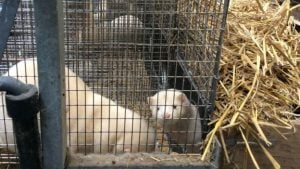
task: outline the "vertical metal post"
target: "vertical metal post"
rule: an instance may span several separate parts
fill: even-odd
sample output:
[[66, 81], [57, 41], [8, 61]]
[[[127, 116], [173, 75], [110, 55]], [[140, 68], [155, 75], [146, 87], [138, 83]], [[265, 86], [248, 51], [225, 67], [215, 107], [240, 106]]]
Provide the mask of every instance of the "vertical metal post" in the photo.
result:
[[228, 11], [229, 5], [229, 0], [225, 0], [223, 6], [223, 15], [221, 25], [219, 29], [220, 29], [219, 39], [217, 52], [215, 60], [214, 70], [214, 74], [215, 76], [212, 82], [212, 84], [210, 96], [209, 101], [211, 104], [211, 112], [214, 111], [216, 95], [216, 92], [219, 79], [219, 71], [221, 56], [222, 47], [223, 39], [223, 35], [225, 30], [225, 26], [226, 24]]
[[66, 124], [65, 109], [65, 97], [64, 93], [65, 89], [64, 80], [64, 48], [63, 9], [63, 4], [61, 0], [34, 0], [34, 9], [36, 29], [37, 54], [38, 60], [39, 89], [41, 102], [41, 122], [42, 154], [43, 158], [42, 165], [42, 169], [61, 169], [65, 167], [64, 165], [66, 154], [66, 139], [65, 128]]

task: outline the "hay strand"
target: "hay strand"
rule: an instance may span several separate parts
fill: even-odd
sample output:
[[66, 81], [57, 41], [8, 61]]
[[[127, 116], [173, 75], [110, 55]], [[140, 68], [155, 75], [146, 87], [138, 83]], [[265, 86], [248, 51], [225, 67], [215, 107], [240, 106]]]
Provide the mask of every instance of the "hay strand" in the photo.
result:
[[246, 146], [248, 152], [251, 158], [251, 159], [253, 162], [256, 168], [259, 169], [260, 168], [257, 163], [256, 159], [255, 159], [251, 149], [248, 143], [248, 140], [245, 136], [241, 128], [239, 128], [239, 129], [241, 133], [241, 135], [243, 139]]
[[225, 111], [220, 118], [220, 119], [216, 124], [214, 128], [210, 133], [211, 133], [206, 147], [203, 154], [201, 158], [202, 161], [205, 160], [206, 157], [209, 152], [211, 146], [213, 142], [214, 137], [211, 136], [216, 134], [215, 133], [219, 130], [217, 129], [223, 124], [221, 124], [223, 120], [227, 115], [230, 111], [230, 109], [232, 106], [233, 105], [229, 105], [227, 109]]
[[249, 142], [254, 140], [260, 147], [272, 164], [274, 168], [281, 168], [279, 164], [267, 149], [271, 144], [269, 137], [265, 132], [265, 128], [270, 128], [277, 133], [284, 139], [287, 139], [281, 129], [290, 130], [295, 130], [292, 120], [297, 116], [292, 112], [300, 107], [300, 46], [300, 35], [295, 29], [293, 25], [293, 19], [289, 14], [297, 7], [290, 7], [290, 1], [286, 0], [281, 6], [273, 1], [263, 0], [247, 1], [249, 0], [232, 0], [230, 4], [225, 35], [223, 45], [220, 73], [220, 85], [218, 86], [215, 117], [209, 124], [214, 126], [213, 130], [209, 133], [205, 141], [205, 145], [204, 152], [201, 159], [205, 159], [211, 143], [212, 138], [218, 133], [225, 153], [226, 161], [230, 161], [225, 138], [233, 135], [244, 142], [245, 147], [255, 167], [260, 168], [252, 152]]

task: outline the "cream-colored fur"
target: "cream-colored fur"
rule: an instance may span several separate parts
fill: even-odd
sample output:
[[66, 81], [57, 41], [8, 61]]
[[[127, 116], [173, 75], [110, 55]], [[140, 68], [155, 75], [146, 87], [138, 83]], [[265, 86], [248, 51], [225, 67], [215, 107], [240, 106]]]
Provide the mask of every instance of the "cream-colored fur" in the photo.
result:
[[186, 146], [186, 152], [199, 152], [199, 146], [195, 146], [194, 144], [200, 143], [202, 138], [202, 129], [201, 122], [196, 106], [192, 105], [188, 99], [185, 94], [178, 90], [172, 89], [160, 91], [147, 99], [149, 105], [152, 113], [152, 117], [156, 118], [157, 124], [164, 129], [165, 133], [168, 133], [171, 139], [178, 144], [182, 146]]
[[[127, 152], [138, 152], [153, 151], [154, 149], [155, 139], [154, 130], [147, 121], [142, 118], [139, 114], [135, 113], [130, 110], [123, 107], [119, 106], [113, 101], [92, 91], [76, 74], [69, 69], [65, 67], [66, 82], [66, 105], [67, 131], [71, 133], [68, 138], [68, 144], [71, 152], [87, 153], [92, 152], [92, 153]], [[16, 77], [23, 82], [29, 84], [38, 84], [37, 74], [37, 64], [36, 59], [28, 59], [18, 63], [9, 69], [9, 71], [2, 76], [8, 76]], [[9, 133], [7, 143], [4, 131], [12, 131], [12, 125], [11, 120], [7, 115], [6, 110], [4, 107], [0, 113], [0, 139], [1, 143], [8, 144], [14, 143], [14, 139], [12, 133]], [[4, 125], [3, 115], [6, 123]], [[9, 150], [13, 151], [12, 146]]]

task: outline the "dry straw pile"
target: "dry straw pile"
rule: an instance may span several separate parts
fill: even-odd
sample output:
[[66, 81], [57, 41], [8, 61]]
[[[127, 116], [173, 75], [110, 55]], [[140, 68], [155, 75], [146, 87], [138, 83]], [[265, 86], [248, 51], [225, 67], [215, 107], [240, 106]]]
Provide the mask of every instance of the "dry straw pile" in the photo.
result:
[[227, 25], [224, 38], [220, 74], [221, 78], [219, 84], [216, 106], [215, 118], [211, 123], [214, 127], [207, 137], [205, 149], [202, 158], [203, 161], [209, 153], [211, 142], [216, 134], [220, 139], [226, 155], [227, 161], [229, 161], [225, 140], [233, 135], [242, 140], [256, 168], [260, 168], [251, 150], [249, 140], [254, 141], [260, 146], [265, 154], [272, 163], [275, 168], [280, 168], [280, 164], [276, 161], [266, 148], [272, 144], [264, 132], [266, 130], [273, 130], [285, 138], [282, 129], [288, 129], [292, 131], [293, 127], [291, 120], [295, 117], [292, 112], [299, 107], [300, 103], [300, 34], [296, 32], [292, 25], [293, 19], [290, 15], [291, 10], [297, 7], [290, 8], [290, 1], [286, 0], [282, 5], [277, 4], [275, 0], [231, 0], [227, 21]]

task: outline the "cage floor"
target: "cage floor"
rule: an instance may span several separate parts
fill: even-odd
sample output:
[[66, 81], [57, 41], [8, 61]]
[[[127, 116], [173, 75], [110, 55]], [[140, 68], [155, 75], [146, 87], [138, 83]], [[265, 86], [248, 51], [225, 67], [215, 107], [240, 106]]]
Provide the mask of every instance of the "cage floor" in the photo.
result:
[[133, 168], [141, 168], [139, 167], [153, 168], [161, 166], [163, 163], [164, 167], [174, 167], [178, 166], [182, 167], [187, 166], [185, 167], [191, 168], [192, 166], [196, 167], [203, 166], [207, 165], [208, 166], [212, 164], [200, 161], [200, 154], [188, 155], [182, 155], [174, 154], [169, 155], [158, 153], [150, 153], [152, 154], [144, 153], [138, 153], [136, 154], [125, 154], [116, 156], [112, 155], [101, 155], [101, 156], [93, 154], [84, 157], [80, 155], [72, 156], [70, 160], [71, 162], [68, 167], [70, 169], [83, 167], [88, 168], [98, 168], [96, 167], [103, 168], [109, 167], [116, 168], [122, 167]]

